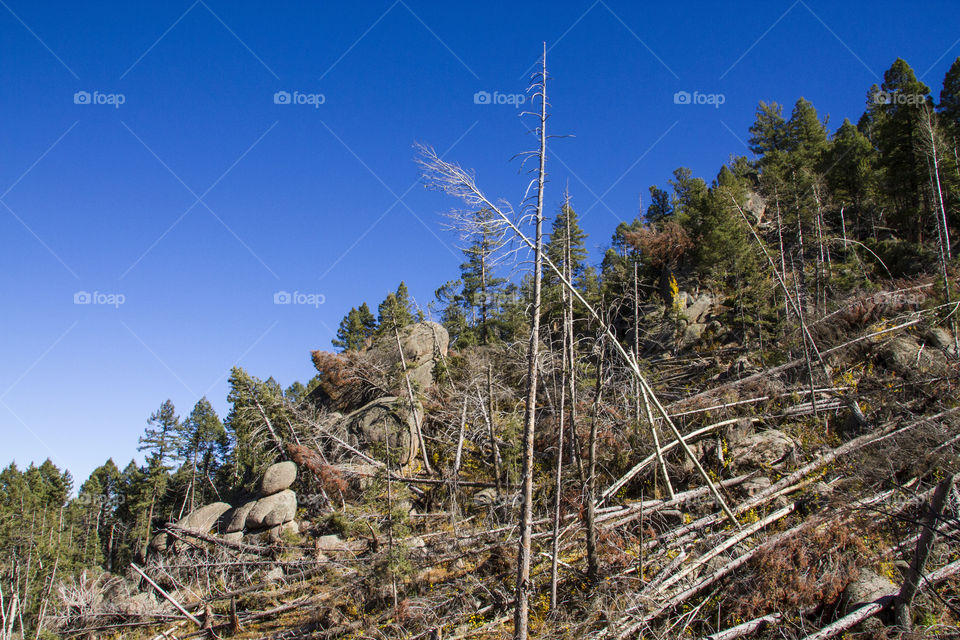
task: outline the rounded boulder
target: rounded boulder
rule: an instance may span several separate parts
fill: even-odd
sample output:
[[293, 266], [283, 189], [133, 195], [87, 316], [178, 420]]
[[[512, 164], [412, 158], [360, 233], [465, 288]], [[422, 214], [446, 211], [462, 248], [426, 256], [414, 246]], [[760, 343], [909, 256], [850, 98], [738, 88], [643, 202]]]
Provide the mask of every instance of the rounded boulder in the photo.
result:
[[274, 464], [267, 468], [261, 483], [261, 491], [264, 496], [269, 496], [280, 492], [290, 488], [296, 479], [297, 475], [297, 467], [295, 463], [291, 461], [286, 461]]
[[296, 514], [297, 504], [296, 494], [291, 490], [287, 489], [275, 494], [259, 499], [247, 515], [245, 524], [247, 529], [254, 530], [279, 525], [294, 520]]

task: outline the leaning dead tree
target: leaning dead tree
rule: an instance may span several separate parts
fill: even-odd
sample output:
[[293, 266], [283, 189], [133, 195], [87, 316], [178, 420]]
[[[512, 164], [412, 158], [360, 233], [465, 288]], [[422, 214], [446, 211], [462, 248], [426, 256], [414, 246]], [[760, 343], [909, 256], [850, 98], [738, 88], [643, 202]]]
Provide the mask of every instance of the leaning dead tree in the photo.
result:
[[[487, 197], [477, 184], [474, 175], [457, 164], [444, 160], [429, 146], [417, 144], [420, 155], [418, 162], [429, 185], [447, 194], [460, 199], [473, 209], [486, 207], [495, 213], [520, 241], [530, 249], [536, 251], [536, 243], [523, 232], [511, 216], [512, 209], [507, 201], [496, 204]], [[660, 401], [643, 374], [636, 359], [632, 357], [600, 314], [582, 295], [558, 266], [547, 255], [541, 255], [542, 261], [555, 275], [561, 284], [584, 309], [605, 335], [616, 352], [636, 379], [640, 388], [666, 424], [686, 456], [709, 488], [711, 493], [725, 515], [738, 526], [736, 517], [720, 493], [713, 481], [682, 437], [671, 416]]]

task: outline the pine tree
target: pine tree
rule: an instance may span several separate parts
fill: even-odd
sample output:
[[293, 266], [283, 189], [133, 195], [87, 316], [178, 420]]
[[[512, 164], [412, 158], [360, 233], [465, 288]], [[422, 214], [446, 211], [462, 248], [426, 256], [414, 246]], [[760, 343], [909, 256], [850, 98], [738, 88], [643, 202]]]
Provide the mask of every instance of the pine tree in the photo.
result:
[[960, 57], [957, 57], [946, 74], [944, 79], [937, 109], [943, 119], [944, 124], [949, 128], [951, 137], [956, 137], [960, 132]]
[[752, 152], [763, 159], [770, 161], [779, 152], [783, 152], [786, 148], [787, 126], [782, 114], [782, 106], [775, 102], [768, 104], [762, 101], [758, 105], [754, 122], [749, 129], [751, 136], [748, 141]]
[[422, 321], [422, 313], [418, 311], [414, 313], [409, 297], [407, 286], [401, 281], [396, 291], [388, 294], [378, 307], [377, 332], [381, 334], [388, 334], [393, 332], [394, 328], [402, 328], [412, 323], [415, 318]]
[[915, 241], [922, 240], [924, 227], [922, 211], [927, 182], [926, 165], [918, 149], [921, 140], [920, 123], [921, 107], [929, 101], [929, 88], [917, 79], [911, 67], [899, 57], [884, 74], [884, 80], [879, 89], [872, 88], [867, 106], [869, 129], [880, 155], [879, 165], [883, 171], [882, 183], [886, 197], [894, 210], [893, 223], [901, 233]]
[[209, 401], [204, 397], [198, 401], [189, 415], [180, 426], [178, 441], [178, 457], [189, 465], [190, 477], [188, 487], [190, 511], [199, 502], [204, 503], [216, 493], [213, 478], [217, 470], [226, 457], [229, 443], [226, 430]]
[[180, 429], [179, 418], [176, 414], [172, 401], [168, 399], [161, 406], [148, 420], [148, 426], [140, 440], [139, 450], [148, 452], [146, 473], [150, 496], [150, 502], [146, 520], [143, 525], [141, 542], [142, 554], [146, 555], [153, 520], [158, 504], [165, 496], [169, 483], [172, 463], [175, 459], [178, 446], [177, 440]]
[[79, 497], [91, 507], [96, 509], [95, 530], [97, 543], [99, 544], [98, 555], [103, 561], [104, 570], [112, 571], [116, 555], [115, 551], [118, 540], [117, 529], [119, 522], [119, 512], [123, 497], [120, 471], [111, 458], [105, 463], [95, 469], [81, 487]]
[[494, 213], [486, 209], [482, 209], [474, 215], [474, 226], [473, 241], [462, 251], [468, 260], [460, 265], [462, 288], [461, 295], [466, 306], [474, 315], [472, 326], [475, 342], [479, 344], [487, 344], [499, 336], [498, 325], [499, 309], [503, 302], [502, 293], [507, 283], [506, 279], [495, 276], [493, 270], [496, 252], [504, 245], [504, 229], [498, 224]]
[[229, 389], [227, 399], [231, 407], [224, 421], [232, 446], [228, 462], [221, 467], [221, 478], [235, 489], [252, 488], [266, 467], [285, 456], [284, 443], [281, 430], [291, 418], [290, 409], [284, 399], [282, 387], [272, 378], [262, 381], [248, 373], [242, 367], [234, 367], [228, 380]]
[[669, 193], [652, 184], [649, 188], [651, 203], [647, 209], [646, 216], [647, 222], [654, 223], [667, 219], [673, 213], [673, 209]]

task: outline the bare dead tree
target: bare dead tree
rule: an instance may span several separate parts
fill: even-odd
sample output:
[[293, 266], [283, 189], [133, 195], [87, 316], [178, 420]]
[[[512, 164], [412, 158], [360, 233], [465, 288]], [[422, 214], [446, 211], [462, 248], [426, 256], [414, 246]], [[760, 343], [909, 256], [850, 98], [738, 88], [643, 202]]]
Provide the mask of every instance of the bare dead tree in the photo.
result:
[[528, 636], [529, 612], [532, 518], [534, 437], [535, 433], [540, 317], [543, 252], [543, 210], [546, 175], [545, 168], [546, 156], [547, 84], [546, 45], [544, 41], [539, 78], [534, 80], [533, 99], [539, 98], [541, 107], [538, 127], [539, 145], [535, 218], [534, 270], [533, 281], [533, 302], [531, 306], [531, 326], [528, 353], [527, 388], [522, 451], [522, 486], [520, 532], [517, 566], [516, 599], [514, 617], [514, 639], [525, 640]]
[[[935, 214], [937, 230], [939, 260], [943, 281], [945, 298], [947, 303], [951, 303], [951, 290], [947, 266], [951, 258], [951, 246], [948, 225], [940, 176], [940, 156], [943, 145], [941, 141], [933, 109], [928, 105], [924, 104], [921, 113], [920, 125], [923, 136], [922, 146], [928, 161], [928, 170], [930, 174], [931, 188], [938, 209]], [[953, 331], [955, 349], [960, 353], [960, 338], [957, 334], [956, 321], [952, 319], [951, 323]]]
[[595, 517], [596, 503], [596, 467], [598, 426], [601, 402], [605, 361], [605, 347], [602, 335], [597, 344], [599, 350], [596, 375], [596, 383], [590, 432], [588, 444], [588, 464], [586, 488], [586, 542], [588, 565], [588, 578], [592, 581], [596, 582], [599, 572], [599, 564], [597, 556], [597, 542]]

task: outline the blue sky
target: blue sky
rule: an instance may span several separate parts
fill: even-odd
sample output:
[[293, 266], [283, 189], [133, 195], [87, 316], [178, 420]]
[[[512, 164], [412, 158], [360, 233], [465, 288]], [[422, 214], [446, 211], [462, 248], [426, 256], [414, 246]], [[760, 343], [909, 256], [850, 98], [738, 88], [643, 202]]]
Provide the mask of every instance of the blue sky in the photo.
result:
[[[505, 102], [524, 91], [544, 40], [548, 47], [553, 133], [572, 136], [551, 143], [547, 202], [553, 212], [567, 183], [587, 231], [594, 261], [599, 259], [618, 220], [631, 220], [649, 184], [664, 184], [679, 165], [710, 180], [730, 154], [743, 154], [757, 102], [810, 99], [833, 128], [862, 114], [866, 92], [898, 56], [905, 58], [938, 97], [943, 75], [960, 52], [957, 13], [952, 3], [836, 3], [819, 1], [646, 3], [605, 0], [470, 4], [417, 1], [250, 3], [218, 0], [148, 3], [0, 1], [0, 287], [4, 302], [0, 325], [0, 463], [52, 460], [81, 480], [108, 457], [127, 463], [150, 413], [169, 397], [183, 415], [205, 394], [223, 416], [228, 370], [237, 363], [259, 377], [273, 376], [284, 385], [313, 376], [309, 350], [330, 347], [332, 332], [347, 309], [366, 300], [373, 308], [402, 278], [424, 308], [438, 285], [457, 276], [457, 239], [442, 227], [442, 213], [456, 204], [419, 184], [412, 143], [423, 141], [474, 169], [489, 193], [517, 201], [528, 180], [512, 156], [534, 145], [514, 104], [476, 104], [475, 94], [485, 91]], [[720, 106], [673, 103], [677, 91], [724, 95]], [[300, 294], [301, 304], [273, 304], [280, 291]], [[79, 292], [90, 293], [90, 304], [75, 304]]]

